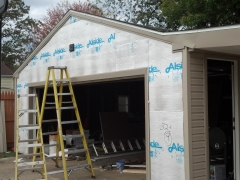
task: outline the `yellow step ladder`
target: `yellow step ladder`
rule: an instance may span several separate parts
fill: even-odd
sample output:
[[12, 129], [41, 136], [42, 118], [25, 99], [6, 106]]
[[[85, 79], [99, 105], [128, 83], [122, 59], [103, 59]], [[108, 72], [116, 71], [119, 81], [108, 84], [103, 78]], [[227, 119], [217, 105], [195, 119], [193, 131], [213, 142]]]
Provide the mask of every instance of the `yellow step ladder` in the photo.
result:
[[[40, 180], [47, 180], [47, 173], [45, 157], [44, 152], [43, 140], [41, 124], [39, 122], [40, 113], [39, 109], [38, 98], [37, 94], [18, 94], [17, 104], [17, 108], [16, 137], [16, 143], [15, 150], [16, 154], [15, 167], [15, 180], [18, 180], [20, 175], [24, 172], [28, 170], [33, 171], [33, 170], [38, 172], [42, 175], [42, 179]], [[31, 100], [35, 101], [35, 103], [36, 109], [21, 109], [21, 103], [23, 98], [28, 98], [29, 100], [32, 98], [36, 98]], [[35, 132], [35, 130], [37, 130], [38, 134], [37, 138], [33, 139], [21, 139], [20, 136], [20, 131], [31, 131]], [[22, 119], [26, 113], [32, 114], [36, 115], [36, 118], [33, 118], [33, 122], [32, 124], [24, 125], [20, 125], [20, 119]], [[32, 154], [27, 154], [19, 155], [19, 148], [32, 148], [40, 150], [37, 153], [37, 151]], [[39, 161], [29, 162], [19, 162], [19, 157], [35, 157], [36, 160], [36, 156], [37, 156], [41, 157]], [[37, 170], [41, 168], [41, 173]]]
[[[52, 66], [48, 67], [43, 96], [42, 102], [41, 113], [39, 120], [40, 124], [45, 123], [53, 122], [57, 122], [58, 126], [57, 127], [57, 131], [53, 132], [44, 132], [43, 135], [57, 135], [56, 146], [56, 154], [55, 159], [56, 167], [60, 166], [59, 165], [59, 153], [61, 149], [62, 170], [52, 171], [47, 174], [54, 174], [62, 172], [64, 173], [64, 180], [68, 180], [68, 177], [73, 170], [82, 169], [86, 169], [90, 171], [92, 178], [96, 178], [95, 177], [88, 147], [84, 133], [78, 109], [73, 90], [68, 71], [66, 66], [60, 67]], [[83, 149], [77, 149], [73, 151], [69, 151], [65, 152], [64, 141], [65, 136], [63, 134], [62, 125], [71, 124], [75, 124], [77, 125], [80, 133], [76, 135], [72, 135], [71, 137], [78, 137], [82, 139]], [[67, 167], [66, 159], [65, 155], [70, 154], [77, 154], [80, 153], [84, 153], [86, 156], [87, 164], [74, 166], [72, 167]], [[75, 120], [66, 120], [62, 121], [62, 111], [71, 109], [74, 110], [76, 118]], [[53, 108], [56, 112], [56, 119], [43, 120], [44, 112], [45, 110], [49, 110]], [[53, 89], [53, 94], [48, 94], [48, 89], [51, 85]], [[54, 102], [47, 102], [47, 96], [50, 100], [54, 95]], [[63, 92], [63, 87], [65, 86], [69, 87], [67, 92]], [[63, 101], [63, 96], [70, 99], [70, 101]], [[56, 75], [60, 76], [59, 79], [56, 79]], [[35, 161], [35, 159], [32, 160]]]

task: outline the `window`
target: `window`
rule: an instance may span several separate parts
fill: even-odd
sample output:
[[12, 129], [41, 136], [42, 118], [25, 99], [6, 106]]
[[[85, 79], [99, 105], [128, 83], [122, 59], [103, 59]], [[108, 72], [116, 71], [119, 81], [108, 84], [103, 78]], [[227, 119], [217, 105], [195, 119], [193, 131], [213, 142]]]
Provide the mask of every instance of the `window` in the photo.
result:
[[118, 111], [121, 112], [128, 112], [128, 96], [119, 96], [118, 99]]

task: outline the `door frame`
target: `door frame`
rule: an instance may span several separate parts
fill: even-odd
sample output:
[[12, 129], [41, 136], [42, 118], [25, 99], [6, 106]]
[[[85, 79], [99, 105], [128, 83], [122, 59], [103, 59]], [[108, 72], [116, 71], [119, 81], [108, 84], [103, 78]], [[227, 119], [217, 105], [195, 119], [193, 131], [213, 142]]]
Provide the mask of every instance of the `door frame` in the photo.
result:
[[[150, 145], [149, 147], [150, 141], [150, 123], [149, 118], [150, 120], [149, 113], [149, 80], [148, 82], [149, 76], [149, 71], [148, 67], [144, 68], [132, 69], [128, 70], [111, 72], [106, 73], [96, 74], [81, 76], [75, 76], [70, 78], [72, 83], [72, 85], [79, 84], [84, 84], [100, 82], [112, 81], [126, 79], [130, 79], [138, 77], [142, 77], [144, 80], [144, 88], [145, 96], [144, 94], [145, 104], [145, 146], [146, 154], [145, 152], [146, 158], [146, 179], [149, 180], [151, 179], [151, 168], [150, 149]], [[28, 83], [28, 88], [35, 92], [36, 88], [43, 87], [44, 87], [45, 81], [38, 81], [40, 82], [36, 82]]]
[[[234, 93], [233, 97], [235, 98], [234, 105], [235, 129], [235, 142], [234, 167], [234, 179], [240, 179], [240, 171], [238, 171], [236, 170], [240, 168], [240, 146], [239, 129], [240, 131], [239, 124], [239, 95], [238, 97], [239, 91], [239, 86], [238, 82], [239, 76], [238, 70], [239, 68], [239, 64], [237, 60], [237, 57], [232, 57], [229, 55], [222, 55], [204, 54], [205, 67], [205, 79], [206, 89], [205, 87], [206, 106], [208, 103], [208, 91], [207, 72], [207, 62], [210, 58], [211, 60], [224, 61], [228, 61], [233, 63], [233, 76], [234, 78], [232, 82], [233, 83], [232, 85], [233, 87], [232, 92]], [[207, 149], [209, 152], [209, 143], [207, 143]], [[208, 124], [208, 115], [206, 117], [206, 121]], [[208, 109], [207, 107], [206, 110], [206, 114], [208, 114]], [[208, 133], [208, 127], [206, 127], [206, 133], [207, 131]], [[209, 134], [207, 133], [207, 137], [209, 140]], [[210, 168], [207, 170], [210, 171]]]

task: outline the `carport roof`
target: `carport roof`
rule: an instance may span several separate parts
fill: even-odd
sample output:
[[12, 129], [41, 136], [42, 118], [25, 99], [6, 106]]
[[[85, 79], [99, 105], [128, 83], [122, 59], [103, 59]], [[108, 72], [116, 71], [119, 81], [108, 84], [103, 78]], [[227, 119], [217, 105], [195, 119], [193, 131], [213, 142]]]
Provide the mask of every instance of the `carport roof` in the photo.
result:
[[194, 30], [183, 31], [173, 32], [164, 32], [153, 28], [149, 29], [142, 26], [138, 26], [131, 24], [106, 18], [88, 14], [71, 10], [69, 10], [63, 18], [47, 36], [38, 46], [28, 57], [22, 65], [15, 71], [14, 76], [16, 77], [27, 65], [32, 59], [47, 43], [54, 35], [67, 21], [71, 16], [90, 21], [104, 25], [116, 28], [130, 32], [139, 34], [151, 38], [169, 43], [176, 47], [180, 49], [186, 47], [193, 49], [198, 49], [211, 51], [218, 52], [240, 55], [240, 25], [235, 25], [220, 27], [211, 28]]

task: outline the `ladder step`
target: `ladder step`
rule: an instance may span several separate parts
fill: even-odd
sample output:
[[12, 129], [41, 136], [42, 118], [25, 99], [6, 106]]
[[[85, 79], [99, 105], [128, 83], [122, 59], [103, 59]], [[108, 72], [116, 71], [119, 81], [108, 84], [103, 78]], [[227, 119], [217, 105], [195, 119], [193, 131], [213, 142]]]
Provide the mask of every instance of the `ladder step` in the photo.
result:
[[68, 121], [62, 121], [61, 124], [68, 124], [77, 123], [81, 123], [81, 121], [79, 120], [72, 120]]
[[[76, 107], [74, 106], [70, 106], [68, 107], [59, 107], [59, 110], [72, 109], [76, 109]], [[50, 109], [56, 109], [56, 107], [54, 106], [50, 107], [46, 107], [44, 108], [45, 110]]]
[[56, 174], [64, 172], [64, 170], [59, 170], [55, 171], [47, 172], [48, 175]]
[[[76, 166], [68, 167], [67, 170], [68, 171], [80, 169], [86, 168], [90, 166], [89, 164], [85, 164]], [[57, 171], [47, 172], [48, 175], [60, 173], [65, 172], [63, 170], [59, 170]]]
[[60, 96], [65, 95], [72, 95], [72, 93], [58, 93], [56, 94]]
[[40, 143], [36, 143], [38, 144], [26, 144], [20, 145], [17, 147], [39, 147], [43, 145]]
[[[57, 93], [58, 96], [67, 95], [72, 95], [72, 93]], [[47, 96], [54, 96], [54, 93], [50, 94], [47, 94]]]
[[43, 167], [37, 166], [33, 166], [35, 167], [22, 168], [17, 169], [20, 171], [24, 171], [37, 169], [41, 169]]
[[51, 105], [56, 103], [54, 102], [47, 102], [44, 104], [51, 104]]
[[54, 131], [56, 132], [50, 132], [42, 133], [42, 135], [55, 135], [53, 134], [57, 135], [58, 133], [58, 131]]
[[42, 123], [55, 122], [59, 121], [56, 119], [52, 119], [50, 120], [42, 120]]
[[72, 109], [76, 109], [76, 107], [74, 106], [70, 106], [68, 107], [59, 107], [59, 110]]
[[37, 97], [37, 94], [18, 94], [18, 98], [21, 97]]
[[24, 113], [26, 112], [30, 113], [34, 113], [38, 112], [38, 110], [32, 109], [20, 109], [19, 112], [24, 112]]
[[32, 156], [30, 157], [35, 156], [40, 156], [42, 154], [38, 153], [35, 153], [31, 154], [19, 154], [18, 157], [27, 157]]
[[50, 107], [46, 107], [44, 108], [45, 110], [50, 109], [56, 109], [56, 107], [54, 106]]
[[[64, 104], [71, 104], [69, 103], [73, 104], [73, 101], [65, 101], [61, 103]], [[55, 104], [55, 102], [47, 102], [44, 104]]]
[[74, 138], [81, 137], [85, 136], [81, 134], [78, 134], [74, 135], [65, 135], [66, 140], [68, 138]]
[[25, 129], [26, 131], [27, 129], [30, 130], [40, 129], [40, 126], [36, 125], [19, 125], [19, 129], [21, 130]]
[[18, 165], [16, 166], [20, 167], [34, 165], [40, 165], [45, 163], [42, 161], [36, 161], [34, 162], [28, 162], [18, 163]]
[[20, 143], [25, 142], [29, 142], [38, 141], [40, 139], [29, 139], [25, 140], [19, 140], [18, 142]]
[[82, 153], [88, 151], [85, 149], [79, 149], [75, 150], [71, 150], [64, 153], [66, 154], [75, 154]]
[[67, 69], [67, 66], [52, 66], [48, 67], [48, 70], [53, 69]]
[[44, 147], [49, 147], [58, 146], [58, 144], [45, 144]]

